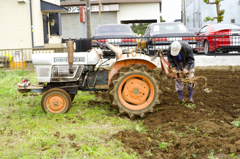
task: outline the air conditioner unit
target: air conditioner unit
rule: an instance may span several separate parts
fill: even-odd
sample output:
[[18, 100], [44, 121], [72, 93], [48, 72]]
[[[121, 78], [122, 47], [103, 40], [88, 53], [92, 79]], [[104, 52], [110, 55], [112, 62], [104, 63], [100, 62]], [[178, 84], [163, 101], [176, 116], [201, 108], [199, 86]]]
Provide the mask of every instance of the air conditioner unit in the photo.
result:
[[27, 3], [27, 0], [18, 0], [18, 3]]

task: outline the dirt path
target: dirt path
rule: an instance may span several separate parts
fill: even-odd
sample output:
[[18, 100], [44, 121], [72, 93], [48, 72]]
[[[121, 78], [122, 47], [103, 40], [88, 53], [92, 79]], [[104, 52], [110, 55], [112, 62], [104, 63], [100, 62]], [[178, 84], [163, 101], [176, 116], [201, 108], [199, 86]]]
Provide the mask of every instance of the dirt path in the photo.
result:
[[[214, 156], [222, 157], [231, 155], [240, 158], [240, 128], [235, 127], [230, 123], [240, 117], [240, 87], [239, 89], [240, 83], [239, 78], [240, 72], [212, 71], [200, 71], [196, 72], [196, 75], [202, 75], [207, 77], [208, 81], [208, 87], [211, 92], [207, 93], [200, 89], [193, 95], [195, 104], [183, 103], [177, 99], [177, 92], [173, 92], [174, 86], [175, 85], [169, 86], [170, 91], [166, 91], [161, 105], [157, 106], [155, 112], [147, 116], [144, 120], [144, 124], [147, 128], [147, 133], [142, 133], [127, 131], [122, 131], [112, 136], [126, 144], [125, 147], [128, 150], [132, 149], [144, 158], [206, 158]], [[185, 88], [184, 94], [184, 98], [187, 99], [187, 88]]]

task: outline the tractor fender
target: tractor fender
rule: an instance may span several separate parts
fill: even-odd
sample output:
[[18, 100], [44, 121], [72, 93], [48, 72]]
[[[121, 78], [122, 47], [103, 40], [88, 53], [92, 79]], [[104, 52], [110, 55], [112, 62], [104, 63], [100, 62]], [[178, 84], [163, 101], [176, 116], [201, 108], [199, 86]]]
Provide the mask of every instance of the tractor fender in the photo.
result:
[[132, 64], [135, 64], [144, 65], [150, 68], [151, 69], [153, 69], [157, 67], [157, 65], [153, 62], [151, 61], [149, 57], [147, 58], [130, 58], [117, 60], [116, 62], [112, 64], [111, 68], [108, 75], [108, 81], [109, 85], [111, 83], [111, 79], [114, 75], [114, 74], [118, 73], [118, 70], [123, 67], [127, 67]]

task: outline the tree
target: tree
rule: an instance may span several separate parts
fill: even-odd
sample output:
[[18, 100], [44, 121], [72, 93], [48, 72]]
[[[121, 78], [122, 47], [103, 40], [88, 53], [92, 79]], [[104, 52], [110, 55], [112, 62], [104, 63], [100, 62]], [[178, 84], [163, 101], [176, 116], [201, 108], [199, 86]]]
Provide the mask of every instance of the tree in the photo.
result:
[[224, 16], [222, 15], [226, 12], [225, 11], [224, 9], [220, 10], [220, 5], [221, 7], [220, 2], [225, 0], [215, 0], [215, 2], [209, 2], [209, 0], [202, 0], [207, 4], [215, 4], [216, 6], [217, 13], [217, 17], [211, 17], [213, 18], [209, 17], [209, 16], [204, 19], [205, 22], [210, 21], [214, 21], [212, 20], [217, 19], [217, 22], [220, 23], [223, 21]]
[[141, 23], [137, 24], [133, 23], [133, 25], [131, 27], [134, 33], [135, 32], [136, 34], [140, 34], [143, 35], [146, 29], [149, 24], [150, 23]]
[[165, 22], [165, 19], [164, 21], [161, 15], [160, 17], [160, 22]]

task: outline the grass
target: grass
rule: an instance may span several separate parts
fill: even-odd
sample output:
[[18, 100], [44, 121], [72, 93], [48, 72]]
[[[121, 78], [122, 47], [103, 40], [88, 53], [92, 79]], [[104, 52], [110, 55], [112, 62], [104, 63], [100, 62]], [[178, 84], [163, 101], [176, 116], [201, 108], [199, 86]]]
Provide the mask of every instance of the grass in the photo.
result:
[[[50, 114], [45, 114], [41, 108], [40, 103], [42, 95], [36, 96], [31, 96], [31, 93], [26, 94], [26, 96], [17, 92], [17, 88], [16, 84], [21, 81], [22, 78], [26, 78], [30, 79], [32, 83], [37, 83], [35, 72], [19, 71], [8, 72], [2, 71], [0, 73], [0, 136], [0, 158], [85, 158], [139, 158], [135, 153], [126, 152], [121, 142], [110, 137], [119, 131], [128, 129], [131, 130], [136, 130], [139, 132], [145, 132], [146, 129], [142, 126], [142, 120], [131, 120], [126, 117], [122, 117], [118, 116], [116, 111], [112, 111], [109, 109], [110, 105], [90, 106], [87, 103], [88, 100], [99, 100], [88, 92], [81, 92], [80, 90], [75, 98], [71, 110], [66, 114], [60, 114], [56, 115]], [[109, 114], [116, 114], [110, 116]]]

